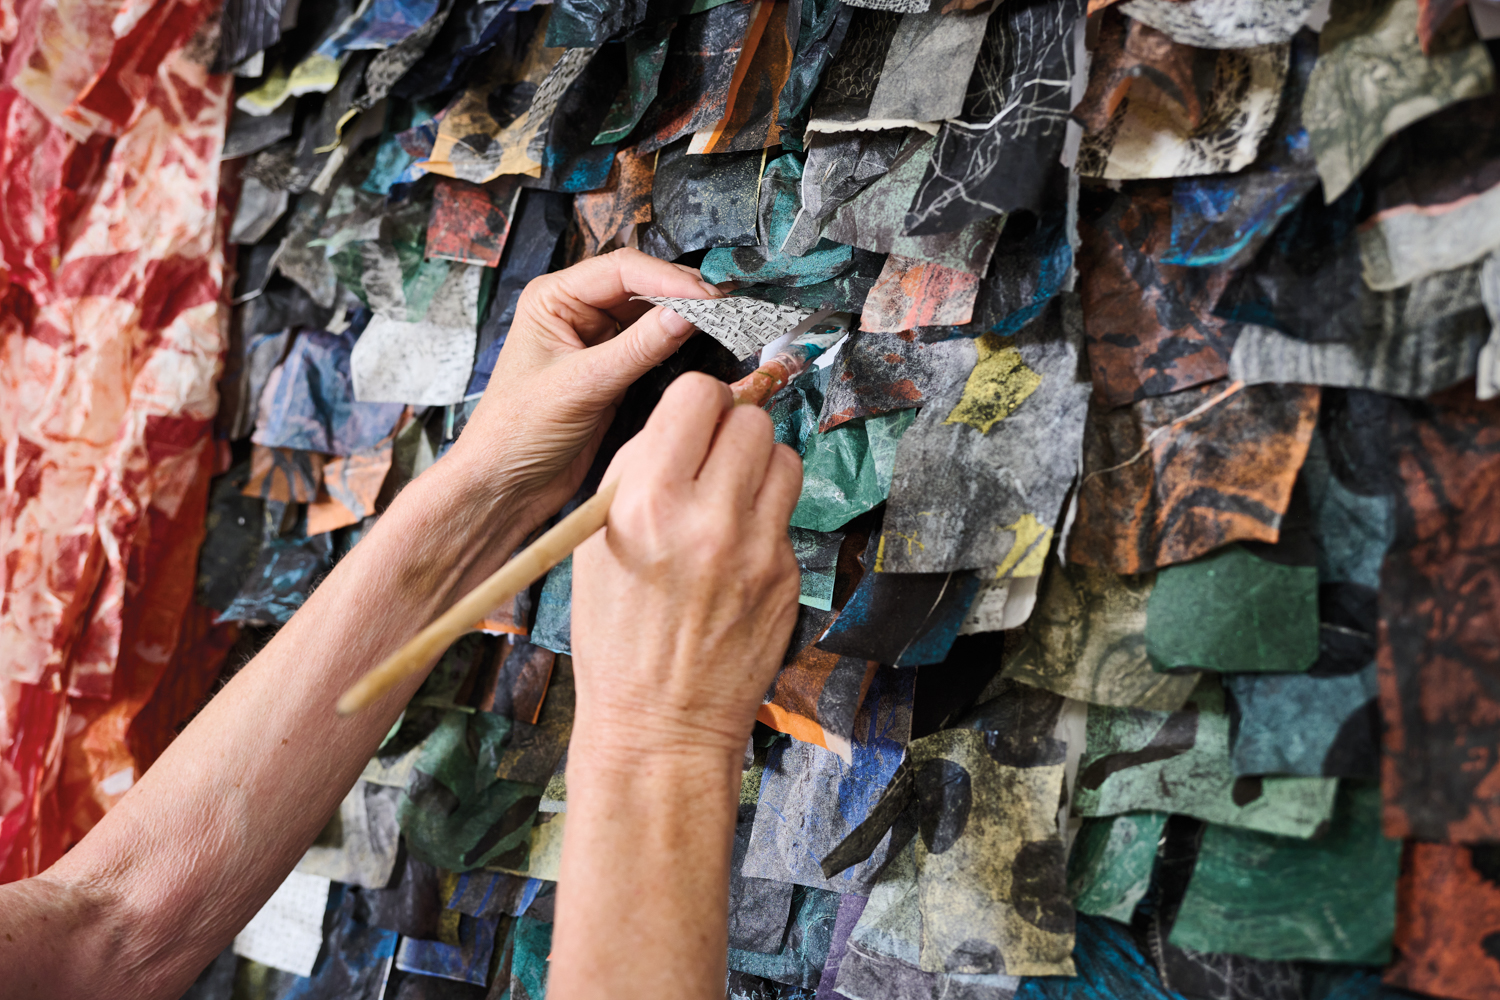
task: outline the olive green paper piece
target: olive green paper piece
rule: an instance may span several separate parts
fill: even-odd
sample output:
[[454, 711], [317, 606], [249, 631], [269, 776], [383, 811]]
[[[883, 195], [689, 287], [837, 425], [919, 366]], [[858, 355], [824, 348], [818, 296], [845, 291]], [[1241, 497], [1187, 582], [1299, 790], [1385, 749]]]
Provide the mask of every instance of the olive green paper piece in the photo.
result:
[[1204, 952], [1233, 953], [1268, 960], [1302, 960], [1359, 964], [1383, 964], [1390, 959], [1396, 907], [1396, 884], [1400, 866], [1401, 842], [1384, 837], [1381, 831], [1381, 792], [1374, 783], [1346, 782], [1327, 834], [1306, 841], [1210, 824], [1204, 833], [1194, 871], [1170, 935], [1171, 944]]
[[1056, 762], [1022, 768], [999, 763], [987, 744], [986, 733], [973, 729], [951, 729], [912, 742], [909, 750], [922, 802], [922, 823], [915, 845], [922, 933], [919, 967], [928, 972], [1025, 975], [1075, 975], [1072, 959], [1074, 914], [1065, 893], [1065, 851], [1058, 831], [1058, 805], [1065, 771], [1061, 751]]
[[871, 890], [868, 902], [850, 934], [848, 944], [834, 987], [837, 993], [855, 1000], [1000, 1000], [1013, 996], [1021, 980], [1010, 974], [929, 973], [918, 968], [922, 931], [922, 915], [915, 863], [915, 845], [910, 845], [894, 855]]
[[1078, 378], [1083, 326], [1074, 296], [1055, 300], [1039, 317], [1011, 338], [988, 333], [974, 341], [975, 361], [965, 380], [942, 387], [927, 402], [900, 448], [877, 561], [879, 572], [928, 573], [993, 567], [996, 578], [1038, 576], [1055, 530], [1060, 524], [1066, 497], [1078, 471], [1090, 384]]
[[1158, 848], [1168, 814], [1157, 812], [1144, 812], [1111, 817], [1085, 820], [1074, 839], [1069, 857], [1068, 884], [1074, 907], [1079, 912], [1129, 923], [1136, 907], [1149, 888]]
[[1121, 576], [1101, 568], [1053, 562], [1041, 582], [1041, 592], [1018, 648], [1007, 656], [1001, 676], [1087, 703], [1172, 712], [1182, 707], [1199, 681], [1196, 673], [1163, 674], [1153, 670], [1147, 655], [1145, 635], [1148, 603], [1156, 574]]
[[1106, 816], [1150, 810], [1186, 814], [1202, 820], [1292, 837], [1309, 837], [1320, 831], [1332, 815], [1338, 779], [1306, 777], [1235, 778], [1230, 752], [1230, 725], [1223, 690], [1216, 675], [1205, 674], [1183, 708], [1173, 713], [1091, 706], [1087, 724], [1087, 739], [1075, 787], [1073, 811], [1080, 816]]
[[1458, 21], [1452, 36], [1433, 46], [1433, 56], [1424, 55], [1418, 38], [1419, 0], [1333, 0], [1330, 18], [1319, 38], [1319, 53], [1303, 102], [1303, 119], [1328, 203], [1340, 196], [1372, 160], [1386, 140], [1405, 127], [1456, 102], [1493, 92], [1494, 72], [1490, 57], [1465, 20]]
[[1147, 604], [1146, 649], [1156, 670], [1194, 668], [1229, 673], [1300, 672], [1312, 667], [1319, 653], [1318, 572], [1314, 566], [1289, 566], [1261, 558], [1236, 543], [1199, 559], [1160, 569]]

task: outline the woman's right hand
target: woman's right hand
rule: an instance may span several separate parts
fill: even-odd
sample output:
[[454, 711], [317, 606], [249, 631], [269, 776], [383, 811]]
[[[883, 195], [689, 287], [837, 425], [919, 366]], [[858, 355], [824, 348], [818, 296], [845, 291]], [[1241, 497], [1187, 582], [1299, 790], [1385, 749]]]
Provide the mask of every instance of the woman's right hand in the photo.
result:
[[801, 578], [786, 529], [801, 489], [801, 461], [793, 449], [774, 442], [771, 418], [757, 407], [733, 406], [727, 386], [704, 374], [688, 373], [669, 386], [642, 432], [619, 451], [604, 479], [620, 481], [606, 527], [576, 550], [573, 578], [572, 639], [577, 677], [577, 716], [569, 765], [589, 756], [600, 766], [632, 766], [651, 754], [704, 755], [717, 762], [740, 759], [758, 708], [779, 667], [795, 621]]

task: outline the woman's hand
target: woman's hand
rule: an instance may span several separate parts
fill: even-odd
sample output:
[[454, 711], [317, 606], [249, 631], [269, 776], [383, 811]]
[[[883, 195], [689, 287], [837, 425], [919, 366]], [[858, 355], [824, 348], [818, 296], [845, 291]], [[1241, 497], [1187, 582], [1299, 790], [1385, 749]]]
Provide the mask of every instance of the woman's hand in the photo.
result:
[[632, 382], [676, 351], [695, 329], [674, 312], [630, 299], [637, 295], [703, 298], [723, 295], [692, 269], [661, 261], [635, 250], [623, 249], [532, 280], [520, 298], [514, 320], [483, 399], [449, 456], [453, 466], [463, 466], [477, 495], [489, 498], [494, 513], [529, 531], [557, 511], [579, 488], [620, 399]]
[[577, 674], [577, 713], [570, 769], [587, 757], [599, 765], [632, 767], [644, 753], [739, 761], [757, 709], [779, 666], [796, 617], [800, 575], [786, 529], [801, 488], [801, 463], [794, 450], [774, 442], [771, 418], [757, 407], [733, 407], [727, 386], [704, 374], [687, 374], [670, 386], [640, 434], [619, 451], [605, 478], [620, 480], [607, 527], [575, 551], [572, 634]]

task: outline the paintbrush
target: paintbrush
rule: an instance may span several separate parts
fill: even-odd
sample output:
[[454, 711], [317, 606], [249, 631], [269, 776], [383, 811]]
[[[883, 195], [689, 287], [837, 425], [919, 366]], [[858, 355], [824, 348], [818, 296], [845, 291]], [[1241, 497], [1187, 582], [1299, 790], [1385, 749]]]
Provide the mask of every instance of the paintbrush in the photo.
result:
[[[606, 524], [618, 481], [612, 480], [522, 551], [349, 688], [336, 703], [339, 715], [353, 715], [372, 704], [404, 679], [426, 670], [454, 641], [475, 628], [486, 616], [536, 581]], [[835, 314], [796, 334], [791, 341], [755, 371], [729, 386], [736, 405], [763, 405], [847, 335], [849, 320], [848, 314]]]

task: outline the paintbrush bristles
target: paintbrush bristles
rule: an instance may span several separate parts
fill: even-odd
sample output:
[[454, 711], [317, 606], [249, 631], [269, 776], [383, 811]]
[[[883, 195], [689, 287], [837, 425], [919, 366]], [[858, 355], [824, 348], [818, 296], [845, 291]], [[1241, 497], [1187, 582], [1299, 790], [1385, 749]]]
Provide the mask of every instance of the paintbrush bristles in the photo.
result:
[[471, 630], [490, 613], [546, 573], [607, 522], [609, 509], [618, 483], [613, 480], [503, 566], [347, 690], [340, 698], [336, 709], [340, 715], [352, 715], [371, 705], [403, 680], [428, 669], [450, 644]]

